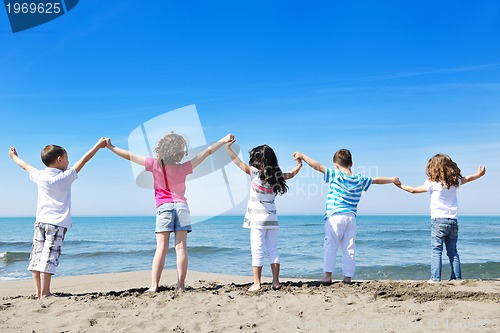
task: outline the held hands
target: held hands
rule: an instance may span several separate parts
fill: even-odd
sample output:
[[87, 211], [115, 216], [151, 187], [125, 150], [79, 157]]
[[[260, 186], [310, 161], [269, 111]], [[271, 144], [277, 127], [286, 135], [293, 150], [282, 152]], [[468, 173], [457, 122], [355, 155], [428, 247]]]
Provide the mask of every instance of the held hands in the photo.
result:
[[225, 145], [226, 150], [231, 150], [231, 146], [236, 142], [235, 136], [232, 134], [228, 134], [227, 136], [220, 140], [227, 145]]
[[401, 188], [402, 183], [401, 182], [399, 178], [397, 177], [392, 177], [393, 181], [393, 182], [397, 187]]
[[298, 166], [302, 167], [302, 154], [298, 152], [295, 152], [292, 154], [294, 159], [297, 163]]
[[235, 139], [234, 135], [232, 134], [227, 134], [226, 136], [219, 140], [220, 142], [225, 143], [232, 143], [230, 144], [234, 143]]
[[107, 146], [106, 140], [108, 140], [104, 137], [102, 137], [98, 140], [97, 145], [99, 149], [104, 148]]
[[109, 150], [110, 149], [114, 147], [112, 143], [111, 144], [111, 139], [109, 138], [105, 138], [105, 144], [106, 142], [105, 148], [106, 146]]

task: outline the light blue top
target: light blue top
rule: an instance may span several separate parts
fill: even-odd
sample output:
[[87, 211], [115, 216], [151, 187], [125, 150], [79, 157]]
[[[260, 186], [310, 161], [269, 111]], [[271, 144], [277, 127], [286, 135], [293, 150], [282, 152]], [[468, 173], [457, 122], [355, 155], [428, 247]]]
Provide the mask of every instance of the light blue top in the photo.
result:
[[326, 202], [326, 213], [324, 219], [326, 219], [330, 216], [337, 213], [352, 213], [357, 214], [357, 206], [360, 200], [363, 191], [367, 191], [373, 179], [369, 177], [359, 174], [355, 174], [350, 176], [338, 170], [326, 168], [324, 178], [325, 182], [330, 184], [330, 186]]

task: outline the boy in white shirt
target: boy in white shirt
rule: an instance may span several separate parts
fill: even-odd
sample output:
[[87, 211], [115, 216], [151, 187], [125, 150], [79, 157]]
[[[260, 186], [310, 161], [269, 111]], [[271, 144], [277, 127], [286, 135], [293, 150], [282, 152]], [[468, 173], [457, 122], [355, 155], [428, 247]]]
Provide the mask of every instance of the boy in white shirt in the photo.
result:
[[102, 138], [72, 167], [68, 169], [69, 163], [68, 156], [65, 149], [56, 145], [48, 145], [42, 150], [41, 157], [43, 163], [48, 167], [44, 170], [38, 170], [19, 158], [15, 147], [10, 148], [9, 154], [15, 163], [28, 172], [32, 181], [38, 184], [38, 199], [33, 241], [28, 270], [32, 271], [32, 276], [35, 283], [37, 298], [41, 300], [52, 295], [50, 290], [51, 277], [54, 273], [59, 263], [59, 258], [66, 231], [71, 227], [71, 184], [78, 178], [77, 174], [83, 167], [97, 152], [101, 148], [106, 147], [106, 139]]

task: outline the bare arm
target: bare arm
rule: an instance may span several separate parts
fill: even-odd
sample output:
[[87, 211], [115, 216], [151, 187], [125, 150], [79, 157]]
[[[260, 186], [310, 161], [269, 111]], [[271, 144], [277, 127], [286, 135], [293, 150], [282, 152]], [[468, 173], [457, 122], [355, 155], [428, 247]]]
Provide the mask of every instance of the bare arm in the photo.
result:
[[234, 163], [242, 170], [247, 174], [250, 175], [251, 171], [250, 170], [250, 166], [243, 162], [234, 152], [231, 147], [231, 145], [236, 141], [234, 140], [230, 141], [232, 142], [228, 142], [228, 144], [226, 146], [226, 151], [233, 162]]
[[414, 187], [402, 184], [396, 184], [397, 187], [401, 188], [401, 189], [410, 193], [415, 194], [423, 193], [427, 192], [427, 191], [424, 186], [422, 186]]
[[326, 167], [322, 165], [322, 164], [299, 152], [295, 152], [293, 155], [295, 159], [299, 159], [305, 162], [311, 167], [315, 170], [316, 170], [324, 174], [326, 171]]
[[468, 176], [462, 177], [461, 182], [462, 185], [475, 180], [483, 176], [484, 176], [486, 171], [485, 166], [479, 166], [477, 172], [473, 174]]
[[302, 161], [301, 159], [297, 159], [297, 165], [289, 172], [283, 174], [284, 179], [287, 180], [292, 178], [296, 175], [297, 175], [300, 170], [302, 167]]
[[143, 156], [138, 155], [123, 149], [115, 146], [112, 144], [110, 138], [106, 139], [106, 145], [109, 150], [121, 157], [142, 166], [146, 165], [145, 164], [145, 157]]
[[73, 167], [76, 171], [78, 174], [81, 170], [90, 159], [96, 154], [98, 150], [105, 147], [106, 145], [106, 139], [104, 138], [100, 138], [98, 142], [78, 161], [77, 161]]
[[27, 172], [30, 173], [34, 168], [30, 165], [20, 158], [19, 158], [16, 150], [15, 147], [11, 147], [9, 151], [9, 154], [13, 161], [19, 166]]
[[398, 177], [374, 177], [372, 181], [372, 184], [388, 184], [393, 183], [397, 185], [400, 185], [401, 183]]
[[203, 162], [206, 158], [212, 154], [225, 144], [229, 142], [234, 141], [234, 135], [230, 134], [229, 134], [224, 137], [215, 143], [209, 146], [197, 155], [191, 160], [191, 164], [193, 169]]

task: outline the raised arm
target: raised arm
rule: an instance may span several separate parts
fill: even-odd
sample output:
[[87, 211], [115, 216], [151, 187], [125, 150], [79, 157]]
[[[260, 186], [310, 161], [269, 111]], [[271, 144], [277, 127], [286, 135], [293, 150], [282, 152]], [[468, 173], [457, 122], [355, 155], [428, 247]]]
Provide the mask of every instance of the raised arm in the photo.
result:
[[312, 159], [306, 155], [299, 152], [295, 152], [293, 155], [296, 160], [299, 159], [305, 162], [311, 167], [315, 170], [316, 170], [324, 174], [326, 171], [326, 167], [324, 166], [320, 163], [315, 160]]
[[16, 150], [15, 147], [11, 147], [9, 151], [9, 155], [16, 164], [29, 173], [34, 169], [33, 167], [20, 158], [19, 158]]
[[295, 160], [297, 161], [297, 165], [290, 171], [286, 173], [283, 174], [284, 179], [287, 180], [294, 177], [294, 176], [298, 174], [298, 173], [302, 167], [302, 160], [298, 158]]
[[243, 162], [234, 152], [231, 147], [231, 146], [235, 141], [234, 139], [226, 144], [226, 151], [233, 162], [234, 163], [242, 170], [247, 174], [250, 175], [251, 171], [250, 170], [250, 166]]
[[192, 168], [196, 167], [203, 162], [206, 158], [207, 157], [212, 154], [225, 144], [229, 142], [234, 141], [234, 135], [230, 134], [228, 134], [217, 142], [210, 145], [205, 149], [193, 158], [191, 161]]
[[106, 139], [103, 137], [98, 140], [98, 142], [78, 161], [77, 161], [73, 167], [76, 171], [78, 174], [81, 170], [90, 159], [96, 154], [99, 149], [106, 147]]
[[111, 143], [111, 139], [107, 138], [106, 141], [106, 147], [114, 153], [119, 156], [125, 159], [135, 163], [139, 165], [144, 166], [145, 164], [145, 157], [140, 155], [135, 154], [126, 150], [115, 146]]
[[388, 184], [392, 183], [396, 185], [401, 185], [401, 183], [398, 177], [374, 177], [372, 181], [372, 184]]
[[477, 172], [473, 174], [468, 176], [462, 177], [461, 182], [462, 185], [475, 180], [483, 176], [484, 176], [486, 171], [485, 166], [479, 166]]

